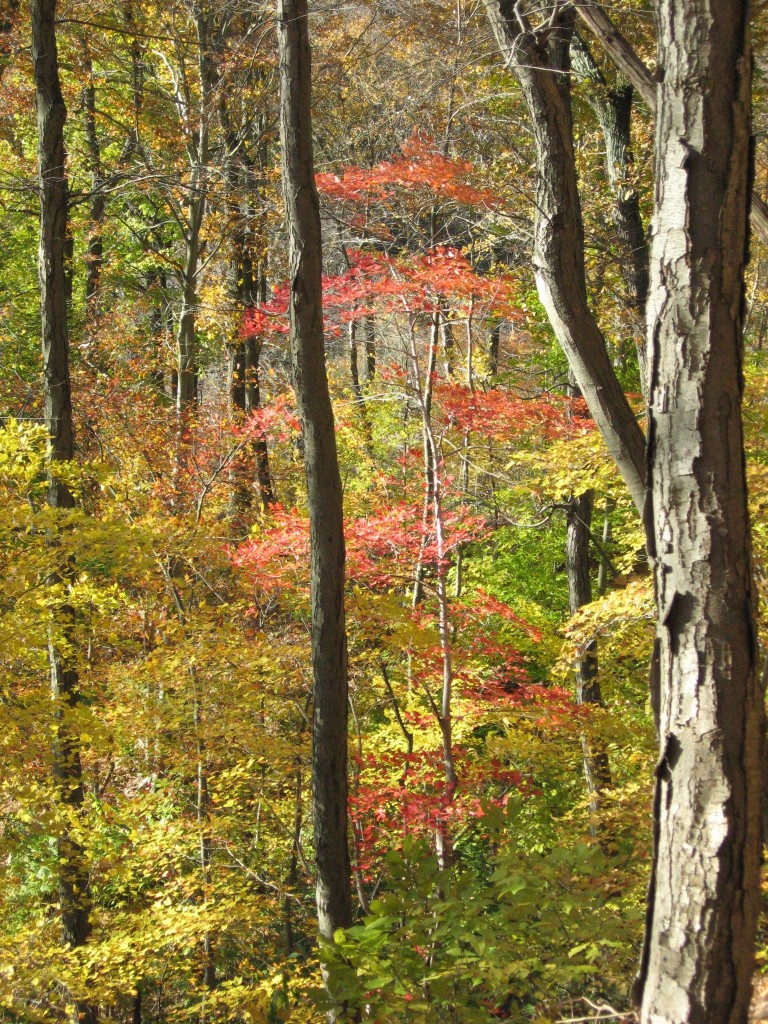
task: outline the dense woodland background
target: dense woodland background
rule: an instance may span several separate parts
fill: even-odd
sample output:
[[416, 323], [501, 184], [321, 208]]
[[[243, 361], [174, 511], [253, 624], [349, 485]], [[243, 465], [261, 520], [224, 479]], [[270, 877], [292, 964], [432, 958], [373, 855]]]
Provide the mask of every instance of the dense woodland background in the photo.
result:
[[[1, 1010], [3, 1021], [115, 1020], [129, 1022], [321, 1020], [328, 998], [319, 973], [310, 785], [311, 695], [308, 516], [303, 454], [288, 358], [287, 238], [280, 183], [277, 54], [273, 5], [251, 0], [72, 0], [57, 7], [58, 54], [65, 104], [69, 218], [67, 290], [75, 455], [62, 471], [74, 508], [50, 507], [40, 351], [37, 147], [29, 10], [8, 2], [0, 30], [0, 565], [0, 794]], [[315, 158], [323, 228], [325, 335], [345, 511], [350, 744], [349, 783], [354, 924], [324, 956], [332, 998], [382, 1021], [548, 1021], [627, 1011], [642, 933], [651, 844], [651, 801], [656, 742], [647, 686], [655, 613], [640, 516], [591, 419], [537, 296], [531, 262], [536, 161], [530, 119], [517, 79], [505, 66], [481, 5], [473, 0], [365, 0], [312, 5]], [[583, 208], [588, 296], [620, 381], [642, 425], [644, 314], [649, 282], [646, 231], [653, 201], [651, 114], [580, 21], [571, 45], [575, 150]], [[768, 303], [763, 242], [754, 232], [747, 282], [745, 423], [757, 586], [765, 588], [768, 488]], [[763, 101], [766, 29], [763, 5], [754, 10], [756, 191], [768, 185]], [[657, 43], [651, 3], [617, 1], [609, 12], [652, 71]], [[61, 944], [62, 863], [80, 871], [83, 941]], [[51, 702], [49, 643], [78, 668], [77, 689], [63, 701]], [[57, 742], [78, 758], [80, 775], [68, 792], [50, 766]]]

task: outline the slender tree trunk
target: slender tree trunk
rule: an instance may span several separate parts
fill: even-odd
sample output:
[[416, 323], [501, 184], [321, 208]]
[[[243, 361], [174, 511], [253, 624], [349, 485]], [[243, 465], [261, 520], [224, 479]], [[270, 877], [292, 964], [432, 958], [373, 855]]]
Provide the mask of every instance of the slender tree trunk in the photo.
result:
[[[39, 271], [43, 365], [44, 415], [49, 438], [50, 469], [48, 502], [55, 509], [72, 509], [75, 504], [73, 495], [57, 473], [56, 464], [74, 459], [74, 444], [67, 321], [66, 253], [68, 226], [68, 193], [64, 139], [66, 112], [60, 84], [55, 26], [56, 0], [31, 0], [32, 43], [37, 115], [40, 212]], [[83, 806], [84, 796], [78, 729], [71, 724], [71, 714], [79, 701], [79, 681], [73, 646], [74, 610], [66, 601], [56, 609], [56, 626], [52, 627], [49, 642], [50, 685], [54, 708], [52, 763], [53, 780], [63, 819], [58, 840], [58, 884], [63, 943], [71, 947], [84, 946], [91, 932], [89, 880], [83, 849], [72, 828]], [[95, 1005], [80, 1001], [76, 1007], [80, 1022], [95, 1024], [99, 1014]], [[51, 585], [68, 587], [75, 568], [70, 565], [50, 579]]]
[[358, 321], [350, 321], [348, 326], [350, 367], [350, 378], [355, 404], [361, 423], [366, 453], [372, 460], [374, 456], [371, 426], [366, 405], [366, 396], [361, 382], [359, 368], [357, 333]]
[[[592, 601], [592, 589], [589, 565], [589, 549], [593, 504], [593, 491], [588, 491], [570, 500], [566, 510], [566, 563], [568, 582], [570, 611], [572, 615]], [[604, 743], [590, 739], [587, 733], [582, 733], [582, 741], [584, 773], [589, 799], [590, 809], [594, 815], [599, 812], [602, 792], [611, 785], [611, 775], [608, 754]], [[593, 639], [582, 653], [576, 665], [576, 699], [578, 704], [602, 706], [603, 702], [598, 673], [598, 655], [597, 642]], [[592, 834], [597, 835], [599, 830], [595, 825]]]
[[[221, 75], [218, 67], [214, 73], [220, 93], [219, 116], [226, 144], [225, 173], [235, 199], [231, 205], [233, 221], [233, 254], [230, 263], [230, 292], [241, 320], [237, 327], [237, 341], [230, 349], [230, 394], [233, 406], [247, 414], [260, 409], [260, 373], [259, 366], [263, 341], [257, 335], [241, 333], [247, 312], [266, 299], [266, 279], [263, 267], [253, 257], [258, 244], [258, 231], [254, 229], [254, 213], [251, 196], [263, 179], [257, 179], [254, 161], [249, 154], [245, 139], [241, 138], [232, 123], [226, 101], [226, 90], [221, 87]], [[266, 511], [277, 503], [270, 470], [266, 433], [259, 431], [253, 442], [252, 448], [262, 510]], [[237, 470], [235, 487], [235, 507], [242, 510], [250, 505], [251, 491], [243, 479], [243, 473]], [[263, 126], [259, 125], [256, 149], [263, 149]]]
[[291, 363], [303, 440], [310, 516], [312, 635], [314, 693], [312, 766], [318, 924], [320, 935], [330, 941], [337, 929], [350, 926], [352, 918], [347, 818], [347, 746], [348, 692], [344, 600], [344, 549], [342, 492], [324, 353], [322, 298], [322, 255], [319, 205], [314, 176], [311, 116], [311, 60], [308, 33], [307, 0], [277, 0], [280, 78], [280, 125], [283, 160], [283, 187], [289, 238]]
[[611, 88], [598, 67], [585, 43], [576, 34], [573, 39], [572, 54], [574, 68], [585, 81], [588, 100], [599, 122], [605, 145], [605, 164], [607, 177], [615, 198], [613, 217], [618, 239], [626, 253], [626, 295], [628, 303], [635, 315], [637, 354], [642, 389], [646, 402], [648, 397], [648, 377], [645, 354], [644, 331], [649, 278], [649, 254], [640, 206], [639, 194], [632, 180], [631, 120], [633, 101], [633, 87], [620, 82]]
[[[416, 395], [422, 420], [424, 455], [426, 465], [424, 527], [431, 521], [435, 536], [436, 554], [435, 576], [438, 607], [438, 623], [442, 668], [442, 686], [439, 704], [425, 691], [440, 729], [445, 782], [442, 803], [445, 810], [453, 802], [458, 785], [453, 748], [453, 720], [452, 716], [453, 668], [450, 615], [447, 581], [448, 561], [444, 528], [442, 471], [440, 454], [431, 423], [431, 378], [439, 334], [440, 314], [436, 309], [433, 317], [425, 379], [422, 379], [414, 329], [409, 330], [409, 358], [412, 384]], [[435, 825], [435, 843], [437, 859], [441, 868], [449, 866], [453, 859], [453, 841], [446, 813], [442, 809], [438, 813]], [[423, 567], [423, 544], [418, 564]], [[416, 605], [416, 591], [414, 590], [414, 608]]]
[[643, 509], [645, 477], [645, 446], [642, 431], [616, 377], [604, 339], [587, 302], [583, 231], [573, 146], [568, 54], [574, 14], [567, 6], [556, 14], [554, 24], [537, 33], [530, 29], [519, 4], [514, 6], [511, 0], [484, 0], [486, 11], [507, 65], [517, 76], [529, 109], [536, 151], [537, 172], [534, 267], [538, 292], [559, 342], [596, 423], [639, 511]]
[[177, 335], [177, 408], [183, 429], [185, 416], [197, 401], [197, 372], [196, 329], [202, 229], [206, 211], [208, 191], [209, 127], [211, 93], [215, 80], [211, 49], [209, 13], [204, 9], [205, 0], [199, 0], [194, 5], [195, 23], [197, 38], [200, 93], [198, 127], [188, 146], [188, 155], [191, 166], [189, 189], [188, 213], [184, 230], [185, 257], [180, 279], [182, 299]]
[[741, 417], [743, 292], [749, 198], [751, 67], [748, 0], [686, 0], [659, 0], [660, 76], [656, 138], [656, 211], [653, 226], [648, 338], [651, 384], [649, 419], [649, 553], [654, 564], [658, 615], [654, 678], [658, 686], [660, 759], [656, 770], [655, 849], [643, 958], [636, 988], [643, 1023], [742, 1024], [747, 1021], [754, 961], [762, 828], [764, 700], [758, 669]]
[[424, 557], [428, 539], [427, 530], [433, 505], [434, 489], [434, 464], [431, 454], [426, 425], [431, 425], [432, 381], [436, 366], [440, 319], [439, 311], [434, 311], [431, 322], [429, 348], [423, 384], [421, 377], [416, 346], [415, 317], [409, 311], [409, 356], [411, 383], [418, 400], [422, 417], [422, 438], [425, 481], [422, 524], [423, 532], [416, 565], [414, 571], [414, 583], [412, 593], [412, 608], [415, 609], [423, 601], [425, 568]]
[[[592, 0], [576, 0], [576, 5], [579, 15], [617, 67], [639, 94], [652, 114], [656, 115], [657, 99], [656, 79], [621, 32], [612, 22], [600, 5]], [[768, 204], [753, 190], [750, 201], [751, 205], [750, 221], [752, 229], [764, 244], [768, 244]]]
[[497, 320], [492, 323], [488, 343], [488, 370], [489, 376], [493, 377], [498, 374], [499, 366], [500, 343], [501, 331], [501, 321]]
[[367, 390], [372, 387], [375, 379], [377, 363], [375, 336], [375, 320], [373, 315], [370, 314], [365, 317], [363, 322], [366, 363], [366, 376], [365, 381]]
[[91, 193], [89, 207], [89, 222], [86, 261], [86, 276], [85, 295], [88, 314], [91, 318], [98, 313], [99, 291], [103, 267], [103, 230], [106, 207], [106, 198], [104, 192], [104, 176], [96, 124], [96, 93], [93, 77], [93, 67], [86, 42], [84, 44], [86, 70], [89, 77], [88, 83], [83, 87], [81, 100], [83, 113], [89, 166], [91, 175]]

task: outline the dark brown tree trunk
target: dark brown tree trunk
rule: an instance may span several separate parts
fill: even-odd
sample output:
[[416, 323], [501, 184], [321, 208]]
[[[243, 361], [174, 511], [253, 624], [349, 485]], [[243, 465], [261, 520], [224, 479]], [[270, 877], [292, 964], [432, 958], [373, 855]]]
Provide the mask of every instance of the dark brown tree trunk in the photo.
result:
[[[58, 476], [56, 464], [74, 459], [74, 444], [67, 321], [66, 255], [68, 227], [68, 193], [64, 139], [66, 112], [60, 84], [55, 26], [56, 0], [31, 0], [32, 44], [37, 115], [40, 212], [39, 268], [45, 424], [49, 435], [50, 473], [48, 500], [53, 509], [73, 509], [75, 501], [68, 487]], [[82, 847], [73, 834], [73, 823], [82, 808], [84, 798], [78, 729], [71, 724], [72, 713], [79, 700], [79, 681], [73, 646], [74, 610], [66, 601], [56, 609], [56, 624], [52, 627], [49, 642], [50, 687], [54, 707], [53, 716], [52, 771], [57, 800], [61, 803], [63, 823], [58, 839], [58, 883], [63, 942], [70, 947], [84, 946], [91, 932], [89, 878]], [[87, 1024], [97, 1021], [97, 1007], [82, 1001], [77, 1006], [78, 1017]], [[75, 567], [68, 565], [51, 579], [51, 585], [68, 587]]]
[[373, 458], [373, 452], [372, 433], [366, 403], [366, 396], [361, 383], [359, 367], [357, 333], [358, 321], [350, 321], [348, 328], [349, 339], [350, 378], [356, 409], [360, 419], [366, 452], [369, 458]]
[[87, 44], [83, 42], [85, 68], [88, 75], [88, 83], [83, 87], [81, 101], [83, 113], [89, 167], [91, 176], [91, 191], [89, 207], [89, 221], [86, 260], [86, 274], [85, 295], [87, 311], [91, 318], [98, 313], [99, 291], [103, 267], [103, 231], [106, 206], [106, 197], [104, 191], [104, 176], [101, 158], [101, 152], [96, 125], [96, 92], [93, 77], [93, 67]]
[[620, 82], [611, 87], [596, 64], [587, 46], [578, 36], [574, 36], [572, 50], [574, 68], [586, 83], [587, 98], [599, 122], [605, 145], [605, 164], [607, 177], [615, 198], [613, 217], [617, 235], [626, 257], [626, 295], [628, 303], [634, 313], [640, 381], [646, 400], [648, 383], [644, 341], [645, 315], [649, 278], [649, 256], [638, 193], [632, 180], [631, 121], [633, 101], [633, 88]]
[[639, 511], [643, 508], [645, 481], [645, 446], [642, 431], [616, 377], [603, 337], [588, 304], [584, 260], [584, 238], [573, 146], [568, 54], [574, 14], [572, 8], [556, 9], [554, 22], [537, 33], [530, 29], [520, 6], [509, 0], [484, 0], [487, 14], [507, 64], [519, 80], [530, 112], [537, 164], [534, 268], [538, 292], [553, 328], [596, 423]]
[[369, 315], [364, 318], [363, 324], [364, 329], [366, 364], [366, 386], [369, 390], [374, 382], [376, 374], [377, 358], [376, 353], [375, 330], [375, 321], [373, 315]]
[[[592, 590], [589, 559], [589, 551], [593, 505], [593, 491], [588, 491], [569, 501], [566, 510], [566, 566], [568, 581], [570, 611], [572, 615], [592, 601]], [[612, 784], [608, 752], [603, 742], [593, 740], [584, 732], [582, 739], [584, 773], [590, 802], [590, 809], [594, 815], [600, 810], [601, 793]], [[598, 673], [598, 657], [597, 642], [593, 640], [581, 654], [575, 666], [577, 703], [602, 706], [603, 702]], [[599, 830], [595, 825], [592, 834], [597, 835]]]
[[[266, 300], [267, 283], [263, 265], [259, 265], [254, 256], [259, 241], [254, 226], [255, 215], [252, 203], [252, 195], [262, 177], [257, 179], [256, 162], [249, 154], [245, 140], [233, 125], [227, 103], [227, 92], [222, 86], [219, 66], [213, 72], [219, 92], [219, 117], [226, 144], [225, 174], [234, 197], [231, 206], [233, 221], [233, 254], [230, 263], [230, 291], [240, 318], [237, 341], [230, 349], [230, 394], [233, 406], [247, 414], [260, 409], [260, 361], [263, 339], [252, 334], [240, 333], [246, 322], [247, 312]], [[253, 453], [261, 506], [265, 512], [277, 503], [271, 475], [266, 434], [259, 430], [251, 447]], [[251, 491], [249, 486], [243, 486], [243, 474], [238, 470], [235, 491], [235, 506], [242, 510], [250, 505]], [[264, 150], [264, 126], [260, 117], [256, 144], [258, 152]], [[220, 34], [217, 49], [222, 50], [223, 39]]]
[[655, 660], [660, 702], [654, 857], [643, 959], [636, 989], [643, 1023], [742, 1024], [748, 1019], [759, 889], [763, 763], [764, 701], [758, 670], [741, 416], [743, 292], [749, 201], [751, 65], [747, 0], [659, 0], [660, 78], [656, 140], [656, 207], [652, 243], [648, 339], [651, 374], [648, 529], [659, 613]]
[[188, 144], [188, 157], [191, 167], [187, 213], [184, 225], [185, 257], [180, 277], [181, 295], [181, 309], [177, 331], [177, 385], [176, 402], [183, 433], [185, 418], [197, 400], [197, 351], [196, 330], [202, 234], [208, 195], [209, 128], [211, 95], [215, 83], [211, 52], [210, 15], [203, 0], [199, 0], [193, 7], [197, 40], [200, 93], [197, 128]]
[[491, 377], [498, 375], [501, 328], [501, 321], [496, 321], [492, 324], [489, 337], [488, 348], [488, 372]]
[[319, 935], [329, 941], [337, 929], [348, 927], [352, 921], [351, 878], [347, 821], [347, 743], [348, 693], [344, 598], [344, 549], [342, 492], [324, 353], [322, 294], [322, 253], [318, 195], [315, 186], [311, 118], [311, 61], [308, 34], [307, 0], [277, 0], [280, 78], [280, 123], [283, 158], [283, 184], [289, 240], [290, 326], [292, 371], [302, 429], [310, 515], [311, 559], [312, 644], [314, 691], [312, 771], [318, 920]]

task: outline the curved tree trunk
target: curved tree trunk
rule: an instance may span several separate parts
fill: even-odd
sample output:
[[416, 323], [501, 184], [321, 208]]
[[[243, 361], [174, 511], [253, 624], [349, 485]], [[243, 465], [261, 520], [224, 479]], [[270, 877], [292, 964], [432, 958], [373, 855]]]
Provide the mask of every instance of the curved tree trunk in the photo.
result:
[[644, 954], [636, 990], [644, 1023], [741, 1024], [747, 1020], [754, 960], [753, 947], [759, 902], [764, 706], [758, 668], [741, 416], [743, 288], [749, 202], [751, 62], [747, 0], [686, 0], [659, 0], [661, 66], [656, 139], [656, 210], [653, 228], [648, 342], [652, 384], [649, 414], [649, 547], [654, 566], [658, 610], [656, 661], [660, 692], [660, 758], [657, 769], [655, 860], [648, 905]]
[[344, 601], [344, 548], [342, 492], [324, 353], [322, 297], [322, 259], [319, 203], [315, 185], [311, 120], [311, 63], [308, 30], [307, 0], [277, 0], [280, 76], [280, 126], [283, 157], [283, 185], [289, 238], [290, 330], [292, 372], [302, 430], [310, 516], [312, 635], [314, 694], [312, 765], [318, 926], [321, 937], [331, 941], [336, 930], [351, 925], [352, 911], [347, 823], [347, 743], [348, 693]]
[[519, 80], [530, 114], [536, 151], [537, 173], [534, 264], [537, 288], [551, 324], [596, 423], [639, 511], [643, 508], [645, 485], [645, 445], [642, 431], [616, 377], [603, 336], [588, 305], [584, 261], [584, 238], [573, 146], [568, 54], [574, 14], [571, 7], [556, 14], [555, 23], [538, 32], [532, 31], [519, 7], [510, 0], [484, 0], [489, 19], [507, 64]]

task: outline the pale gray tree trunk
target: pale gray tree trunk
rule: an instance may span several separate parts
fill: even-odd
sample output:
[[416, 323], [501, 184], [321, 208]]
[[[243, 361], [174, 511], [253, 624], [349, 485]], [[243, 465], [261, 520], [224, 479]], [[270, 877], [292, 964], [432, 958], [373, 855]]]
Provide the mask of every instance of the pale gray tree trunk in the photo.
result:
[[[32, 47], [36, 95], [40, 212], [39, 269], [45, 424], [49, 435], [50, 476], [48, 500], [53, 509], [73, 509], [75, 502], [70, 489], [57, 475], [57, 463], [71, 461], [75, 453], [69, 366], [66, 264], [68, 213], [68, 192], [64, 138], [66, 111], [60, 84], [55, 24], [57, 0], [31, 0]], [[78, 729], [71, 724], [71, 714], [79, 700], [79, 681], [73, 646], [74, 610], [66, 601], [56, 608], [57, 626], [51, 630], [49, 642], [50, 687], [53, 702], [52, 771], [56, 797], [64, 810], [62, 828], [57, 841], [57, 872], [63, 943], [71, 947], [84, 946], [91, 932], [89, 878], [82, 847], [72, 832], [72, 818], [80, 813], [84, 798]], [[80, 1021], [91, 1024], [99, 1017], [95, 1005], [82, 1001], [76, 1006]], [[54, 587], [63, 584], [66, 592], [75, 568], [67, 564], [49, 580]]]
[[290, 333], [292, 371], [302, 429], [310, 515], [313, 690], [314, 694], [312, 766], [318, 924], [321, 937], [331, 940], [336, 929], [351, 925], [352, 911], [347, 823], [347, 745], [348, 693], [344, 598], [345, 549], [344, 545], [342, 492], [324, 353], [321, 232], [318, 197], [315, 185], [311, 117], [311, 63], [308, 29], [307, 0], [277, 0], [280, 84], [280, 127], [283, 158], [283, 185], [289, 241]]
[[653, 224], [648, 339], [650, 371], [648, 531], [659, 613], [655, 658], [659, 695], [659, 756], [655, 810], [655, 852], [643, 960], [636, 988], [643, 1023], [742, 1024], [748, 1017], [759, 892], [764, 706], [758, 671], [741, 415], [743, 286], [749, 200], [751, 68], [747, 0], [659, 0], [660, 77], [656, 139], [656, 204]]
[[572, 8], [555, 9], [553, 21], [535, 32], [528, 24], [520, 5], [508, 0], [484, 0], [487, 14], [504, 59], [520, 83], [530, 113], [537, 167], [534, 267], [538, 294], [588, 407], [639, 511], [643, 508], [645, 480], [645, 447], [642, 431], [616, 377], [603, 336], [588, 305], [584, 261], [584, 238], [574, 154], [569, 82], [569, 45], [574, 17]]

